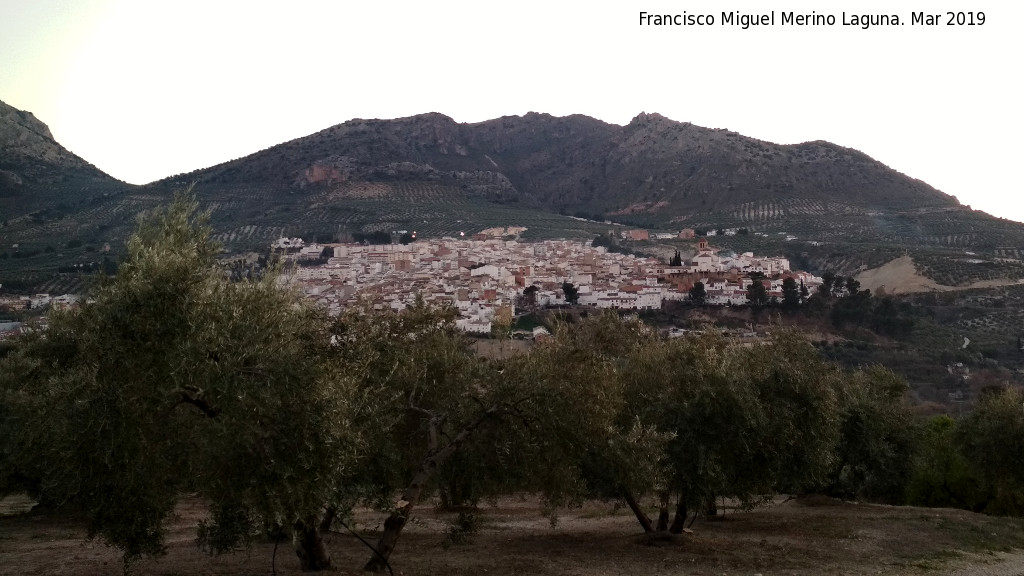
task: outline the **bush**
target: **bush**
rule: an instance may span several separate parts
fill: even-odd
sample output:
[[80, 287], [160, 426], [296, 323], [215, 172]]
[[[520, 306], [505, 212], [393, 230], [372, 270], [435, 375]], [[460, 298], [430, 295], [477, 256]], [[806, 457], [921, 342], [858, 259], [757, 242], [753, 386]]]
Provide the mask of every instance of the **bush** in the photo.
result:
[[479, 531], [480, 523], [474, 512], [461, 511], [452, 523], [445, 530], [445, 539], [442, 545], [446, 548], [455, 545], [469, 544]]

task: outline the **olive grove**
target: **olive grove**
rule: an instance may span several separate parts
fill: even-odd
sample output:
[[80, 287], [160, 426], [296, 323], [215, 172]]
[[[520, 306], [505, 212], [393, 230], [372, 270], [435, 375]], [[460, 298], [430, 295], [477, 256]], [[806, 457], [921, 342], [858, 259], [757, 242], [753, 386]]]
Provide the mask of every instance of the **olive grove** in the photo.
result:
[[210, 502], [211, 518], [203, 527], [204, 543], [214, 550], [228, 550], [268, 523], [284, 525], [301, 532], [312, 530], [331, 483], [354, 462], [359, 436], [348, 432], [353, 412], [350, 375], [319, 359], [330, 347], [330, 323], [324, 314], [278, 289], [271, 279], [228, 283], [216, 261], [218, 250], [194, 198], [181, 193], [172, 205], [143, 217], [116, 277], [102, 283], [79, 311], [51, 313], [48, 328], [30, 335], [3, 362], [0, 379], [5, 426], [0, 454], [7, 484], [27, 490], [46, 504], [81, 511], [91, 532], [124, 551], [126, 564], [143, 555], [162, 551], [165, 522], [181, 494], [196, 492]]
[[727, 496], [751, 507], [778, 492], [827, 491], [837, 495], [901, 502], [908, 483], [927, 498], [951, 468], [926, 467], [918, 453], [940, 453], [956, 442], [956, 461], [991, 470], [978, 481], [1007, 510], [1019, 510], [1024, 473], [1008, 438], [1018, 439], [1024, 426], [1019, 393], [991, 394], [955, 433], [925, 435], [902, 402], [906, 384], [890, 372], [872, 366], [849, 374], [826, 362], [806, 340], [782, 328], [763, 343], [743, 346], [714, 335], [667, 340], [641, 322], [606, 313], [554, 323], [552, 337], [506, 359], [486, 359], [474, 353], [466, 336], [455, 328], [455, 311], [418, 302], [400, 313], [356, 307], [333, 318], [280, 286], [273, 271], [259, 278], [230, 278], [217, 260], [219, 249], [193, 195], [183, 192], [168, 206], [143, 216], [116, 275], [101, 282], [78, 310], [50, 313], [47, 328], [22, 337], [0, 362], [0, 492], [26, 491], [48, 506], [82, 514], [90, 533], [123, 551], [126, 567], [142, 556], [162, 553], [167, 520], [182, 496], [196, 494], [210, 507], [208, 517], [198, 527], [198, 544], [214, 553], [233, 551], [266, 534], [291, 534], [303, 570], [322, 570], [334, 564], [320, 534], [338, 526], [356, 505], [370, 505], [387, 513], [382, 529], [367, 541], [366, 571], [386, 571], [405, 527], [426, 498], [439, 495], [443, 507], [473, 505], [502, 494], [539, 493], [551, 511], [590, 498], [615, 499], [629, 507], [644, 532], [682, 532], [688, 518]]

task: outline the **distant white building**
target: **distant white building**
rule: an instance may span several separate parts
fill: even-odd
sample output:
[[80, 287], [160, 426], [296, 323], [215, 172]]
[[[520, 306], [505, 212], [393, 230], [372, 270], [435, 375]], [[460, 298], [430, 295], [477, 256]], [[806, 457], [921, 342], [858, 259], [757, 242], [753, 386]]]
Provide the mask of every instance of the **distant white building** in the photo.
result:
[[300, 248], [299, 254], [299, 258], [304, 260], [317, 259], [321, 257], [323, 252], [323, 247], [316, 243]]
[[282, 237], [274, 241], [271, 245], [271, 249], [301, 249], [304, 245], [304, 241], [300, 238], [290, 238]]
[[[708, 291], [708, 304], [745, 304], [745, 281], [707, 280], [719, 274], [754, 269], [774, 276], [789, 269], [785, 258], [757, 258], [750, 252], [737, 256], [729, 252], [719, 254], [708, 246], [707, 239], [701, 239], [696, 257], [682, 266], [671, 267], [650, 258], [610, 253], [578, 242], [555, 240], [534, 244], [489, 240], [431, 239], [408, 245], [329, 245], [334, 253], [325, 266], [288, 268], [279, 279], [280, 283], [297, 282], [310, 299], [327, 307], [334, 314], [366, 297], [379, 309], [399, 309], [412, 302], [411, 295], [421, 293], [428, 302], [449, 302], [459, 309], [459, 328], [475, 334], [489, 334], [495, 307], [512, 304], [526, 286], [537, 286], [536, 306], [565, 305], [562, 283], [568, 280], [577, 286], [580, 305], [631, 310], [660, 309], [665, 300], [687, 299], [688, 291], [672, 275], [705, 272], [704, 283]], [[289, 248], [291, 258], [298, 259], [304, 247], [310, 256], [323, 254], [322, 246], [303, 246], [300, 239], [283, 238], [274, 245]], [[801, 278], [813, 291], [814, 280], [809, 274]]]
[[717, 272], [722, 271], [721, 260], [715, 251], [709, 248], [706, 238], [702, 238], [698, 243], [698, 249], [697, 254], [690, 260], [690, 268], [691, 272]]
[[464, 331], [468, 333], [479, 334], [490, 334], [492, 326], [491, 322], [488, 320], [481, 320], [474, 318], [460, 318], [456, 320], [456, 328]]
[[42, 293], [40, 294], [36, 294], [30, 297], [30, 308], [34, 309], [49, 306], [51, 302], [51, 296], [48, 294]]
[[64, 309], [69, 308], [78, 303], [81, 299], [80, 295], [68, 294], [63, 295], [52, 298], [50, 304], [53, 308], [60, 309]]

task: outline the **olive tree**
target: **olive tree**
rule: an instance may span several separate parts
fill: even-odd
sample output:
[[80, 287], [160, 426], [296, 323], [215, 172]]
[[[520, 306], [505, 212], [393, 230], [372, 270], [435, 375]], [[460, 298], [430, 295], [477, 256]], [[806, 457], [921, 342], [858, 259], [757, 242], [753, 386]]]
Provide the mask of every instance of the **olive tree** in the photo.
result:
[[332, 328], [338, 347], [329, 356], [331, 363], [359, 375], [356, 394], [375, 406], [358, 425], [368, 430], [365, 447], [372, 456], [361, 462], [342, 484], [346, 488], [334, 496], [334, 505], [352, 504], [352, 490], [367, 495], [391, 512], [367, 566], [367, 570], [384, 570], [404, 528], [421, 499], [435, 488], [439, 470], [484, 429], [500, 419], [511, 406], [490, 394], [493, 370], [487, 362], [476, 358], [463, 335], [455, 329], [453, 310], [426, 306], [422, 301], [400, 313], [354, 310], [343, 314]]
[[228, 282], [216, 261], [219, 246], [211, 240], [207, 216], [198, 212], [195, 197], [182, 192], [170, 206], [143, 215], [116, 276], [100, 285], [78, 310], [51, 313], [48, 329], [26, 337], [0, 367], [0, 387], [9, 434], [3, 439], [5, 459], [17, 472], [18, 483], [44, 502], [83, 513], [92, 534], [123, 550], [125, 562], [163, 551], [166, 519], [183, 493], [196, 493], [210, 501], [211, 515], [200, 534], [212, 550], [230, 549], [267, 524], [294, 527], [308, 545], [300, 554], [305, 568], [329, 566], [330, 558], [316, 534], [316, 519], [335, 479], [341, 477], [354, 460], [358, 438], [349, 433], [352, 376], [321, 360], [332, 348], [328, 318], [275, 286], [272, 274], [259, 281]]
[[526, 461], [544, 463], [535, 469], [543, 475], [537, 485], [552, 505], [571, 503], [585, 496], [622, 499], [643, 524], [646, 518], [638, 501], [662, 484], [667, 473], [665, 447], [671, 436], [629, 410], [629, 367], [624, 360], [659, 341], [655, 333], [637, 320], [624, 320], [612, 311], [556, 326], [554, 337], [522, 360], [529, 366], [520, 377], [519, 387], [534, 383], [532, 414], [544, 426], [534, 426], [540, 433], [525, 444], [534, 448], [534, 456]]
[[836, 449], [836, 461], [829, 476], [827, 490], [836, 496], [861, 498], [901, 505], [905, 499], [907, 486], [913, 473], [915, 457], [920, 443], [921, 429], [904, 396], [909, 387], [903, 378], [880, 366], [871, 366], [843, 376], [838, 387], [840, 434]]
[[[552, 338], [527, 352], [501, 361], [480, 358], [469, 349], [465, 336], [455, 329], [452, 310], [418, 304], [398, 313], [371, 313], [355, 309], [341, 316], [334, 330], [340, 345], [333, 360], [362, 375], [357, 396], [375, 399], [374, 429], [366, 435], [366, 447], [374, 457], [364, 459], [344, 485], [370, 497], [389, 512], [365, 569], [384, 571], [404, 529], [423, 497], [439, 492], [447, 505], [473, 504], [483, 498], [521, 490], [540, 492], [551, 507], [581, 499], [588, 489], [582, 473], [600, 446], [603, 463], [627, 468], [631, 458], [646, 463], [657, 460], [653, 437], [642, 426], [619, 430], [615, 425], [623, 394], [610, 357], [603, 354], [601, 330], [590, 330], [599, 320], [557, 327]], [[605, 332], [606, 341], [619, 341], [624, 334]]]
[[[624, 369], [627, 402], [623, 420], [635, 418], [669, 437], [664, 452], [669, 475], [660, 485], [661, 513], [656, 525], [638, 514], [638, 519], [645, 531], [664, 530], [681, 533], [688, 511], [709, 504], [717, 496], [732, 496], [750, 505], [777, 491], [807, 489], [821, 480], [832, 462], [836, 430], [835, 369], [823, 362], [807, 342], [789, 333], [781, 333], [770, 341], [750, 347], [740, 346], [715, 335], [645, 343], [628, 357]], [[675, 520], [669, 525], [669, 507], [673, 494], [676, 499]]]
[[978, 473], [965, 458], [957, 439], [958, 422], [949, 415], [939, 415], [928, 419], [921, 428], [911, 474], [906, 487], [906, 503], [910, 505], [934, 507], [957, 507], [979, 512], [983, 511], [988, 503], [989, 497], [979, 481]]
[[1020, 449], [1024, 442], [1024, 395], [1019, 388], [999, 388], [984, 391], [972, 411], [962, 419], [956, 429], [956, 439], [969, 465], [971, 471], [978, 479], [987, 501], [984, 511], [991, 513], [1021, 515], [1024, 511], [1024, 458]]

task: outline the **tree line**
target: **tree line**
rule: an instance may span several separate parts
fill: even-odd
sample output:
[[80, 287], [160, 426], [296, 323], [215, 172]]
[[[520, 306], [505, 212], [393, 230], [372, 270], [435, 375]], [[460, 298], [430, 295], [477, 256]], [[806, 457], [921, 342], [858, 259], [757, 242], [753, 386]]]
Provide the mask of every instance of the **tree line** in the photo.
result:
[[[556, 326], [552, 338], [510, 358], [491, 360], [476, 356], [454, 324], [454, 311], [419, 303], [400, 313], [355, 309], [334, 318], [276, 285], [273, 273], [229, 279], [216, 259], [220, 248], [210, 238], [208, 219], [191, 195], [179, 193], [173, 204], [144, 216], [116, 275], [100, 285], [78, 311], [53, 311], [48, 330], [25, 335], [0, 362], [0, 491], [25, 490], [45, 505], [80, 513], [93, 535], [122, 550], [126, 567], [141, 556], [162, 554], [167, 521], [182, 495], [198, 494], [210, 507], [196, 540], [210, 552], [229, 552], [269, 533], [291, 533], [302, 569], [319, 570], [333, 565], [321, 533], [343, 525], [352, 507], [369, 504], [388, 513], [382, 531], [367, 549], [367, 571], [388, 571], [401, 534], [424, 498], [437, 493], [446, 506], [473, 505], [500, 493], [539, 493], [550, 510], [588, 498], [618, 499], [631, 509], [642, 532], [681, 533], [686, 523], [724, 496], [752, 507], [775, 493], [819, 492], [898, 503], [952, 504], [992, 512], [1021, 513], [1024, 470], [1014, 449], [1024, 438], [1020, 393], [1011, 390], [987, 394], [968, 418], [919, 422], [903, 400], [906, 382], [879, 366], [848, 373], [827, 362], [800, 335], [782, 330], [762, 345], [742, 347], [716, 336], [667, 340], [641, 323], [607, 313]], [[647, 502], [656, 502], [657, 516], [649, 517]]]
[[[791, 277], [786, 277], [781, 284], [782, 299], [769, 295], [764, 274], [752, 271], [749, 276], [751, 280], [746, 293], [745, 303], [755, 312], [771, 307], [791, 313], [798, 313], [814, 317], [828, 317], [836, 327], [859, 326], [869, 327], [876, 332], [896, 337], [909, 333], [913, 327], [918, 313], [909, 302], [897, 300], [890, 296], [882, 294], [873, 298], [870, 289], [861, 289], [859, 281], [852, 277], [845, 277], [826, 271], [822, 276], [823, 282], [813, 294], [800, 282]], [[700, 281], [696, 281], [688, 291], [689, 301], [692, 305], [701, 306], [706, 304], [708, 299], [707, 287]]]

